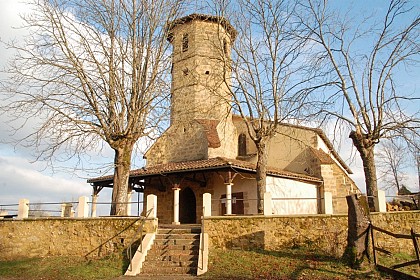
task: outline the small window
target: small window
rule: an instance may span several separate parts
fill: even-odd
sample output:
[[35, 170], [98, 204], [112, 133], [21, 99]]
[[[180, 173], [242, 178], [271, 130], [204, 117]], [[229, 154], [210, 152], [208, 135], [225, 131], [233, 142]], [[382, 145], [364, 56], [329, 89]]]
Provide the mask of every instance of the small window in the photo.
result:
[[241, 133], [238, 138], [238, 156], [246, 156], [247, 154], [246, 139], [246, 135], [243, 133]]
[[182, 40], [182, 52], [184, 52], [188, 51], [189, 43], [189, 38], [188, 34], [184, 34]]
[[226, 40], [227, 39], [223, 39], [223, 50], [225, 55], [228, 55], [228, 44]]

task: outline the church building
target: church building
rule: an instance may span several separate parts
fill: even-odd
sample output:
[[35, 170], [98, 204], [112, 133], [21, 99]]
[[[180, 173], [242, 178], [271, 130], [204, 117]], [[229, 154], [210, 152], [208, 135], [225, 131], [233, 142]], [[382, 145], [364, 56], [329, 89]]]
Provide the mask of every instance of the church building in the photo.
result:
[[[157, 216], [160, 223], [183, 223], [188, 224], [199, 223], [203, 212], [203, 194], [207, 193], [211, 194], [211, 216], [232, 215], [257, 215], [257, 192], [255, 172], [257, 158], [256, 147], [248, 135], [246, 124], [241, 117], [233, 115], [229, 101], [229, 82], [221, 81], [227, 70], [221, 62], [230, 60], [230, 47], [235, 39], [236, 31], [225, 19], [214, 16], [193, 14], [177, 20], [170, 25], [169, 40], [173, 47], [172, 64], [171, 109], [171, 120], [169, 128], [161, 135], [145, 154], [146, 164], [143, 168], [130, 171], [130, 189], [136, 191], [143, 192], [145, 197], [151, 193], [157, 196]], [[272, 215], [336, 213], [347, 213], [346, 195], [360, 192], [354, 182], [348, 175], [353, 173], [335, 150], [323, 131], [319, 129], [289, 124], [283, 124], [278, 129], [278, 133], [268, 143], [268, 157], [266, 191], [271, 197]], [[104, 187], [112, 187], [112, 175], [88, 180], [93, 187], [95, 196]], [[326, 206], [326, 200], [331, 201], [330, 206]]]

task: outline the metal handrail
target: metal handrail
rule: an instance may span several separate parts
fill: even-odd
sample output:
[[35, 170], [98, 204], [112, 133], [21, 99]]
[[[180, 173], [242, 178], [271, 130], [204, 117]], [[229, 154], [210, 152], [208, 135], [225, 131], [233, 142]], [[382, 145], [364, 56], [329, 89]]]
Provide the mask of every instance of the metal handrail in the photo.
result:
[[136, 239], [137, 241], [136, 237], [140, 234], [140, 239], [139, 237], [140, 243], [140, 245], [139, 245], [141, 253], [143, 250], [142, 246], [143, 234], [143, 229], [145, 222], [148, 218], [150, 214], [153, 210], [153, 207], [146, 212], [146, 216], [141, 218], [141, 222], [135, 233], [132, 238], [126, 250], [127, 254], [128, 257], [130, 261], [130, 266], [129, 264], [128, 270], [132, 271], [132, 246], [134, 243]]

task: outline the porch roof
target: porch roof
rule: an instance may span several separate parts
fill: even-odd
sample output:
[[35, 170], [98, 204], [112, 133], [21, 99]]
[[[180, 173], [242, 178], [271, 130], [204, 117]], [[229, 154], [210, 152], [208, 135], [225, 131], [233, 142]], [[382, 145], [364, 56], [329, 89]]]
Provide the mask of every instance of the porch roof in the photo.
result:
[[[159, 175], [164, 175], [183, 172], [208, 171], [215, 171], [223, 169], [235, 170], [239, 172], [246, 172], [255, 173], [256, 169], [256, 164], [244, 161], [233, 159], [229, 159], [220, 157], [201, 160], [178, 162], [173, 162], [146, 167], [130, 171], [130, 178], [144, 178]], [[303, 174], [286, 171], [273, 167], [267, 166], [267, 175], [278, 177], [287, 178], [319, 183], [323, 181], [316, 177]], [[100, 185], [109, 184], [113, 179], [113, 175], [104, 176], [90, 179], [86, 182], [96, 185]]]

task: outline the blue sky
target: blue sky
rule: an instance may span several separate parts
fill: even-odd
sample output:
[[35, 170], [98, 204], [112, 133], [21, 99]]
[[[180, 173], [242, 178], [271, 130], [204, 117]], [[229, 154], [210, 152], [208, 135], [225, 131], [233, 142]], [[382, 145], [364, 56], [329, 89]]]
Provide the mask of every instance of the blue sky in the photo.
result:
[[[86, 178], [98, 175], [85, 172], [72, 173], [64, 172], [54, 172], [42, 162], [31, 163], [34, 159], [32, 150], [7, 143], [10, 133], [8, 129], [8, 120], [6, 116], [1, 116], [0, 123], [0, 204], [17, 203], [20, 198], [26, 198], [33, 202], [51, 202], [76, 201], [80, 195], [91, 196], [91, 188], [86, 182]], [[24, 31], [11, 28], [20, 25], [19, 13], [26, 12], [28, 7], [16, 0], [0, 0], [0, 36], [2, 40], [18, 39], [22, 37]], [[340, 153], [344, 160], [348, 162], [354, 173], [353, 178], [362, 190], [364, 189], [362, 164], [358, 158], [352, 162], [348, 160], [352, 149], [350, 139], [346, 138], [341, 143]], [[372, 11], [385, 9], [387, 1], [377, 0], [369, 1], [332, 1], [334, 6], [341, 8], [351, 5], [356, 10], [365, 10]], [[113, 159], [113, 151], [106, 147], [101, 154], [92, 154], [90, 159], [85, 159], [85, 166], [96, 167], [92, 164], [111, 164]], [[417, 71], [408, 73], [402, 81], [408, 90], [418, 93], [420, 74], [417, 66]], [[0, 67], [3, 68], [11, 53], [0, 44]], [[103, 190], [100, 195], [99, 201], [110, 202], [110, 190]], [[417, 187], [417, 175], [413, 169], [408, 184]], [[137, 153], [137, 167], [142, 164], [142, 155]], [[108, 210], [100, 208], [98, 215], [108, 215]], [[113, 171], [107, 167], [100, 169], [104, 174]], [[66, 166], [72, 166], [73, 162], [69, 161]], [[0, 79], [4, 79], [4, 75], [0, 73]]]

